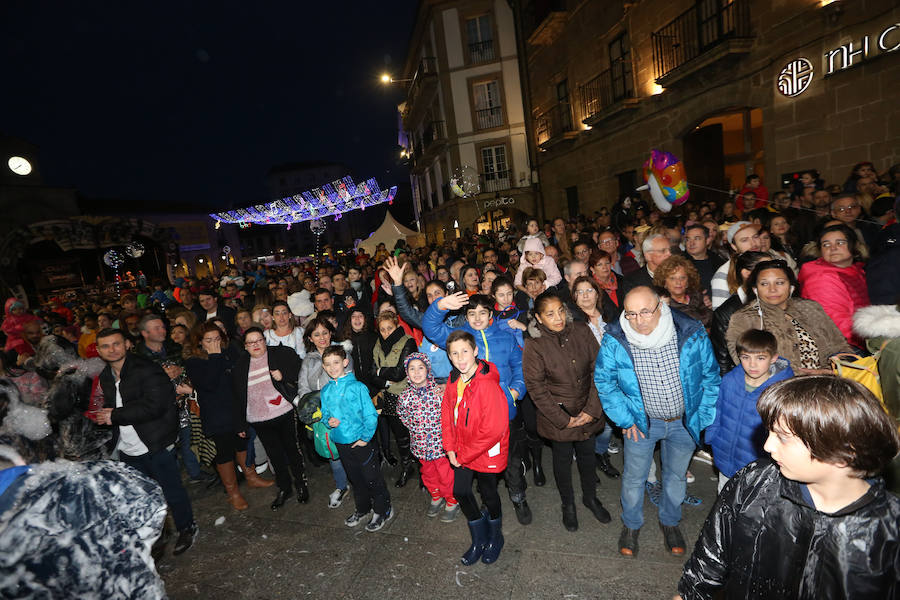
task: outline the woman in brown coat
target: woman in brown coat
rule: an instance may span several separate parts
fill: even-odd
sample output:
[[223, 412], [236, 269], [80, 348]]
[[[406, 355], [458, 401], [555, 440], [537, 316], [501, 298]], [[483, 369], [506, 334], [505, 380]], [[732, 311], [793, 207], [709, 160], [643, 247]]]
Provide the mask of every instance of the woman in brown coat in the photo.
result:
[[789, 361], [795, 373], [799, 375], [831, 374], [829, 358], [836, 353], [852, 351], [849, 345], [836, 325], [817, 302], [793, 297], [797, 283], [792, 270], [783, 259], [759, 262], [747, 280], [746, 287], [756, 297], [732, 315], [725, 337], [728, 350], [736, 364], [740, 362], [736, 350], [736, 342], [746, 330], [753, 329], [762, 329], [770, 332], [775, 336], [779, 355]]
[[586, 323], [571, 321], [563, 302], [551, 292], [545, 292], [535, 300], [534, 312], [538, 323], [537, 335], [526, 340], [523, 352], [523, 372], [527, 390], [537, 409], [537, 428], [540, 435], [552, 442], [553, 472], [562, 502], [563, 523], [567, 530], [575, 531], [578, 527], [571, 473], [572, 453], [576, 454], [584, 504], [601, 523], [609, 523], [611, 516], [596, 497], [596, 460], [594, 449], [596, 435], [604, 426], [602, 407], [593, 380], [594, 365], [599, 349], [596, 339]]

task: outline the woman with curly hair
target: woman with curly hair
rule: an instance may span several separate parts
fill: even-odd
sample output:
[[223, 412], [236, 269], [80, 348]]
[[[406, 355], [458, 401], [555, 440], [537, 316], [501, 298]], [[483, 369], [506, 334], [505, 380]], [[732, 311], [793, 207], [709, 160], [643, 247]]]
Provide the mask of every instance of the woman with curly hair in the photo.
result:
[[713, 312], [706, 304], [706, 300], [702, 294], [699, 274], [693, 264], [687, 259], [680, 255], [673, 255], [663, 261], [654, 273], [653, 281], [655, 286], [666, 292], [662, 295], [667, 298], [670, 308], [675, 308], [688, 316], [701, 322], [707, 329], [710, 325]]

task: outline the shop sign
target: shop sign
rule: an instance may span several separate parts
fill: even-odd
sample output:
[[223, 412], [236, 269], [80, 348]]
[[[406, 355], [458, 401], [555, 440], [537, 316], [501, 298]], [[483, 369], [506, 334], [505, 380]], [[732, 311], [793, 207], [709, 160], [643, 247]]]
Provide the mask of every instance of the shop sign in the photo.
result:
[[515, 204], [515, 197], [501, 197], [496, 199], [485, 201], [485, 210], [492, 209]]
[[779, 91], [784, 95], [788, 97], [794, 97], [804, 92], [810, 84], [813, 78], [813, 66], [809, 60], [801, 57], [791, 61], [783, 68], [778, 77], [777, 84]]
[[858, 42], [850, 42], [827, 51], [824, 55], [824, 75], [828, 76], [840, 71], [856, 66], [865, 61], [880, 55], [900, 50], [900, 23], [895, 23], [888, 26], [877, 35], [866, 35]]

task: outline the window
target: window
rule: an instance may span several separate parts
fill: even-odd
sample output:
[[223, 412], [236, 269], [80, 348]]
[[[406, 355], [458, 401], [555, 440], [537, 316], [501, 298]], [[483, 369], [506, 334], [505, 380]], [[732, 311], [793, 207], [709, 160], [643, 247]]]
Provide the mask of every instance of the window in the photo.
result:
[[507, 161], [506, 152], [506, 148], [504, 145], [485, 147], [481, 149], [482, 171], [482, 192], [494, 192], [509, 189], [510, 185], [510, 174]]
[[485, 62], [493, 60], [495, 56], [494, 49], [492, 24], [490, 15], [483, 15], [473, 18], [467, 19], [465, 23], [469, 54], [469, 60], [470, 64]]
[[567, 79], [557, 83], [556, 88], [557, 101], [559, 106], [560, 121], [561, 131], [572, 131], [572, 116], [569, 95]]
[[609, 45], [610, 70], [612, 89], [613, 102], [634, 97], [631, 55], [627, 35], [623, 33], [612, 41]]
[[475, 113], [475, 123], [476, 129], [488, 129], [503, 126], [503, 118], [502, 107], [498, 82], [494, 80], [473, 85], [473, 90]]

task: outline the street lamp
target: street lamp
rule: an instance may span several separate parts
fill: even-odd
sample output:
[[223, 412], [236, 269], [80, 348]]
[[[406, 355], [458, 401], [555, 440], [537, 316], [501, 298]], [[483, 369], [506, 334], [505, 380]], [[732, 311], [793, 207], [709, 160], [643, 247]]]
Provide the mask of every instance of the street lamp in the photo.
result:
[[381, 82], [386, 85], [389, 84], [394, 83], [409, 82], [414, 80], [412, 78], [406, 79], [394, 79], [391, 75], [387, 73], [383, 73], [380, 77]]

